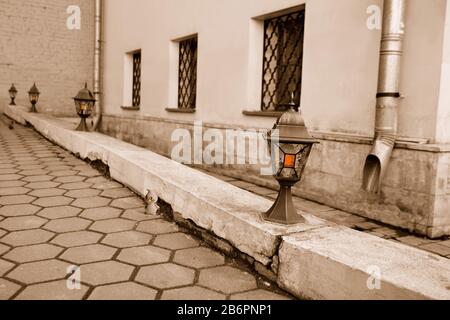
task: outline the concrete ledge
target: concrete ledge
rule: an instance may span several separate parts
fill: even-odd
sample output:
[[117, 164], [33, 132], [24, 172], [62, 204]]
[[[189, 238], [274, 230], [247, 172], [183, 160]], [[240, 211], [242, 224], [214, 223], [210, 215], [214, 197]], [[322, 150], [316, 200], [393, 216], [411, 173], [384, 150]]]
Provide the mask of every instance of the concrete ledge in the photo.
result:
[[[279, 252], [280, 265], [278, 277], [278, 284], [298, 297], [304, 295], [312, 299], [450, 299], [450, 260], [410, 247], [343, 227], [326, 227], [319, 230], [312, 230], [305, 233], [284, 237]], [[372, 283], [379, 275], [380, 289], [369, 290], [367, 283]]]
[[[150, 190], [169, 204], [184, 218], [226, 240], [237, 249], [278, 273], [277, 278], [279, 285], [296, 296], [318, 299], [450, 299], [450, 261], [444, 258], [326, 222], [308, 213], [304, 213], [308, 223], [288, 228], [263, 222], [260, 215], [271, 206], [272, 202], [254, 194], [242, 190], [227, 183], [185, 166], [147, 150], [98, 133], [83, 133], [72, 131], [76, 127], [73, 123], [41, 114], [31, 114], [20, 108], [6, 107], [5, 114], [23, 124], [28, 123], [47, 138], [85, 159], [100, 160], [109, 166], [112, 178], [128, 186], [143, 196]], [[379, 266], [381, 273], [381, 290], [369, 290], [366, 283], [369, 278], [368, 266]]]

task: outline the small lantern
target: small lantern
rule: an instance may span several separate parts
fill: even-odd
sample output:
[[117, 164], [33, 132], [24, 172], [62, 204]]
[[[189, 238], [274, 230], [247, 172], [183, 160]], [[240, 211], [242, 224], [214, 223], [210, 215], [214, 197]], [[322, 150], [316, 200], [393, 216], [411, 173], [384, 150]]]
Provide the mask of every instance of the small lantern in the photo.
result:
[[78, 92], [77, 96], [73, 98], [75, 103], [77, 113], [81, 119], [80, 123], [76, 130], [78, 131], [82, 131], [89, 132], [86, 122], [86, 120], [91, 114], [96, 101], [91, 91], [89, 91], [87, 87], [87, 83], [85, 83], [85, 87]]
[[288, 105], [290, 109], [281, 116], [277, 121], [272, 130], [267, 133], [267, 139], [275, 171], [274, 175], [280, 186], [280, 190], [276, 201], [270, 210], [262, 216], [264, 219], [271, 222], [288, 225], [305, 222], [305, 219], [296, 210], [293, 203], [291, 189], [296, 183], [300, 181], [313, 145], [318, 142], [310, 135], [306, 127], [300, 112], [296, 112], [297, 107], [293, 98]]
[[17, 95], [17, 91], [18, 92], [13, 83], [11, 87], [9, 90], [9, 95], [11, 100], [10, 105], [16, 105], [15, 103], [15, 99]]
[[32, 104], [31, 111], [31, 112], [35, 113], [36, 111], [37, 113], [35, 105], [37, 104], [39, 97], [40, 93], [36, 86], [35, 82], [28, 93], [30, 102]]

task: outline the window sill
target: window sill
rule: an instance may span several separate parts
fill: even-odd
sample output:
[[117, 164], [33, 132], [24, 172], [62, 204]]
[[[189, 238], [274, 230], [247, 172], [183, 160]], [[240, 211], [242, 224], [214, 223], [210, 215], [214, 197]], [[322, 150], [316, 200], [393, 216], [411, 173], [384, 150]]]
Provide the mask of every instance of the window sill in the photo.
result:
[[122, 106], [120, 107], [124, 110], [131, 111], [136, 111], [140, 110], [140, 107], [138, 106]]
[[281, 116], [284, 112], [280, 111], [243, 111], [243, 114], [247, 116], [251, 116], [268, 117], [273, 117], [273, 118], [277, 117], [277, 118]]
[[178, 113], [195, 113], [196, 111], [196, 109], [184, 108], [167, 108], [165, 109], [167, 112]]

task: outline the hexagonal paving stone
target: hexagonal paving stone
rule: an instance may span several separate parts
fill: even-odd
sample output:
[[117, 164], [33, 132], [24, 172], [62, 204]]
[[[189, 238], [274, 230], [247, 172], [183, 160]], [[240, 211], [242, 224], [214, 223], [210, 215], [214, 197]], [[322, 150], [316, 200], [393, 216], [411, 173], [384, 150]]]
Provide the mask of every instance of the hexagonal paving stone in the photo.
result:
[[44, 219], [34, 216], [26, 216], [22, 217], [18, 217], [8, 218], [0, 222], [0, 228], [11, 231], [17, 231], [31, 229], [35, 229], [40, 227], [48, 221], [48, 220]]
[[148, 244], [153, 237], [144, 233], [133, 231], [127, 231], [125, 232], [116, 233], [107, 235], [102, 241], [102, 243], [110, 245], [116, 247], [120, 248], [124, 248], [136, 246], [140, 246]]
[[74, 176], [78, 173], [77, 171], [69, 170], [63, 170], [59, 171], [51, 171], [50, 174], [51, 176], [58, 177], [70, 176]]
[[20, 187], [15, 187], [11, 188], [0, 188], [0, 196], [21, 195], [28, 193], [31, 189]]
[[73, 190], [66, 193], [66, 196], [76, 199], [80, 198], [93, 197], [97, 196], [100, 192], [99, 190], [93, 189], [80, 189], [78, 190]]
[[34, 230], [20, 231], [12, 232], [0, 239], [0, 242], [13, 246], [22, 246], [34, 244], [44, 243], [48, 241], [54, 236], [54, 233], [49, 232], [44, 230], [36, 229], [38, 230]]
[[74, 199], [62, 196], [55, 196], [53, 197], [44, 197], [37, 200], [32, 203], [34, 204], [43, 207], [53, 207], [62, 206], [70, 204], [73, 200]]
[[72, 290], [68, 289], [66, 280], [59, 280], [56, 281], [28, 286], [16, 297], [16, 300], [55, 300], [59, 301], [74, 300], [81, 300], [88, 290], [88, 287], [81, 285], [80, 289]]
[[62, 206], [60, 207], [56, 207], [46, 208], [39, 212], [38, 215], [49, 219], [57, 219], [73, 217], [77, 216], [82, 210], [82, 209], [77, 208], [69, 206]]
[[230, 300], [262, 300], [266, 301], [281, 300], [292, 300], [288, 298], [288, 297], [268, 291], [266, 290], [259, 289], [251, 291], [248, 292], [231, 295]]
[[160, 219], [161, 217], [157, 215], [153, 215], [149, 214], [146, 213], [145, 208], [139, 208], [137, 209], [129, 209], [125, 210], [121, 217], [124, 218], [136, 221], [140, 221], [151, 220]]
[[100, 262], [81, 266], [81, 273], [83, 282], [93, 285], [97, 285], [113, 283], [127, 281], [130, 277], [133, 271], [134, 271], [134, 267], [121, 263], [114, 261], [107, 261], [105, 262]]
[[2, 259], [0, 259], [0, 277], [1, 277], [7, 273], [9, 271], [15, 266], [13, 263], [6, 261]]
[[58, 196], [63, 195], [66, 191], [66, 190], [54, 188], [49, 188], [51, 189], [41, 189], [35, 190], [29, 193], [29, 195], [37, 197], [47, 197]]
[[78, 172], [77, 175], [88, 177], [94, 177], [102, 175], [96, 170], [92, 169], [83, 169]]
[[90, 188], [92, 184], [91, 183], [81, 182], [73, 182], [75, 183], [70, 183], [62, 184], [60, 187], [60, 188], [68, 190], [74, 190]]
[[85, 209], [100, 207], [103, 207], [109, 204], [110, 200], [110, 199], [105, 198], [96, 196], [98, 197], [90, 197], [78, 199], [73, 202], [72, 205], [78, 207]]
[[43, 165], [38, 165], [34, 164], [36, 165], [26, 165], [18, 166], [17, 169], [21, 170], [25, 170], [29, 171], [34, 170], [32, 171], [36, 170], [39, 170], [44, 169], [45, 166]]
[[22, 179], [22, 181], [33, 182], [44, 182], [52, 180], [54, 177], [47, 175], [40, 175], [38, 176], [28, 176]]
[[[18, 173], [25, 176], [32, 176], [47, 175], [49, 171], [47, 170], [39, 169], [36, 169], [32, 170], [24, 170]], [[25, 180], [23, 181], [28, 181], [26, 180]]]
[[0, 279], [0, 300], [7, 300], [11, 298], [18, 292], [21, 287], [18, 285], [12, 282], [8, 281], [4, 279]]
[[101, 196], [102, 196], [114, 199], [120, 198], [129, 197], [135, 196], [132, 191], [131, 191], [127, 188], [118, 188], [114, 189], [109, 189], [102, 192]]
[[9, 260], [18, 262], [19, 263], [23, 263], [56, 258], [55, 257], [60, 254], [63, 249], [59, 247], [49, 244], [37, 244], [39, 245], [34, 245], [15, 248], [6, 254], [4, 257]]
[[11, 169], [16, 167], [16, 164], [10, 163], [6, 164], [0, 164], [0, 169]]
[[80, 231], [85, 229], [92, 223], [89, 221], [81, 218], [75, 217], [71, 218], [67, 218], [55, 220], [53, 220], [47, 223], [44, 227], [45, 229], [59, 233], [63, 233], [76, 231]]
[[67, 274], [67, 270], [70, 265], [61, 261], [57, 260], [45, 260], [47, 261], [33, 262], [19, 265], [18, 267], [8, 274], [8, 278], [19, 281], [23, 283], [28, 284], [61, 279], [65, 278]]
[[14, 174], [19, 172], [19, 170], [11, 169], [0, 169], [0, 175], [9, 174]]
[[151, 266], [141, 268], [136, 277], [136, 281], [152, 286], [157, 288], [164, 289], [183, 286], [190, 285], [194, 283], [195, 271], [191, 269], [180, 266], [170, 263], [165, 263], [167, 264], [162, 264]]
[[60, 161], [50, 162], [46, 162], [47, 166], [46, 169], [54, 171], [58, 171], [69, 170], [71, 169], [71, 167], [67, 165], [61, 160]]
[[112, 248], [104, 245], [98, 244], [91, 245], [71, 248], [64, 252], [60, 257], [60, 259], [66, 260], [70, 262], [77, 264], [85, 264], [87, 263], [103, 261], [111, 259], [117, 250], [116, 248]]
[[5, 206], [0, 208], [0, 215], [6, 217], [23, 216], [32, 215], [39, 211], [41, 208], [38, 207], [33, 205], [27, 204], [21, 204], [19, 205], [11, 205]]
[[161, 298], [163, 300], [225, 300], [226, 296], [217, 292], [211, 290], [196, 286], [181, 288], [168, 290], [164, 291]]
[[25, 185], [25, 187], [32, 189], [48, 189], [57, 187], [60, 184], [55, 182], [49, 181], [46, 182], [35, 182]]
[[220, 254], [208, 248], [202, 247], [198, 248], [188, 249], [177, 251], [174, 257], [174, 262], [191, 267], [198, 268], [202, 268], [216, 266], [225, 264], [225, 258]]
[[101, 207], [103, 208], [98, 208], [88, 209], [84, 210], [82, 214], [80, 216], [84, 218], [97, 221], [98, 220], [102, 220], [113, 219], [119, 217], [122, 212], [121, 210], [115, 208], [107, 207]]
[[239, 269], [228, 266], [223, 266], [210, 269], [206, 269], [201, 271], [198, 283], [203, 286], [207, 287], [214, 290], [228, 294], [246, 291], [258, 288], [257, 287], [256, 280], [252, 275]]
[[136, 230], [152, 234], [159, 235], [157, 234], [173, 233], [178, 231], [178, 228], [176, 224], [165, 221], [161, 219], [157, 219], [159, 220], [144, 221], [139, 223], [139, 224]]
[[20, 181], [0, 181], [0, 188], [20, 187], [21, 187], [27, 184], [26, 182]]
[[136, 247], [127, 249], [123, 249], [116, 259], [130, 264], [139, 265], [147, 265], [165, 262], [169, 261], [170, 256], [171, 252], [167, 250], [152, 246], [147, 246], [143, 247]]
[[176, 250], [196, 247], [199, 246], [199, 242], [192, 237], [184, 233], [175, 233], [171, 234], [167, 234], [159, 235], [154, 239], [154, 245], [172, 250]]
[[88, 178], [87, 177], [86, 182], [91, 183], [97, 184], [98, 183], [104, 183], [112, 181], [102, 176], [99, 176], [97, 177]]
[[12, 181], [19, 180], [24, 177], [22, 175], [14, 174], [3, 174], [5, 175], [0, 175], [0, 181]]
[[90, 228], [90, 230], [98, 231], [104, 233], [109, 233], [125, 231], [131, 230], [135, 227], [135, 222], [133, 221], [117, 218], [119, 219], [113, 219], [98, 221], [93, 224]]
[[135, 283], [131, 282], [127, 282], [125, 283], [115, 284], [103, 286], [95, 288], [91, 294], [88, 299], [91, 300], [154, 300], [156, 296], [157, 291]]
[[0, 205], [6, 206], [7, 205], [26, 204], [30, 203], [36, 199], [36, 198], [26, 195], [12, 195], [10, 196], [4, 196], [0, 197]]
[[59, 235], [54, 239], [50, 242], [65, 247], [75, 247], [80, 246], [97, 243], [101, 239], [102, 235], [98, 233], [87, 231], [81, 231], [77, 232], [66, 233]]
[[128, 197], [126, 198], [122, 198], [114, 200], [111, 204], [111, 206], [123, 209], [127, 209], [138, 208], [144, 206], [144, 201], [136, 197]]
[[62, 176], [64, 177], [59, 177], [53, 180], [56, 182], [65, 183], [67, 183], [82, 182], [85, 178], [86, 177], [78, 176]]
[[124, 186], [116, 182], [112, 181], [107, 181], [105, 182], [101, 182], [95, 183], [92, 187], [92, 188], [97, 189], [105, 190], [109, 189], [120, 188]]

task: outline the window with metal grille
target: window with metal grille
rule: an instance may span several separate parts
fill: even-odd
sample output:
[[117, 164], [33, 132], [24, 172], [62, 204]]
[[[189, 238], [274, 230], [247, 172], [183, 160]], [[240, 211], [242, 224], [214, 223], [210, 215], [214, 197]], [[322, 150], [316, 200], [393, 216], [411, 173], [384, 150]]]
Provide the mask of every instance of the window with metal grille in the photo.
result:
[[289, 109], [289, 105], [293, 100], [297, 109], [300, 103], [303, 49], [305, 10], [301, 10], [281, 16], [265, 20], [264, 23], [264, 47], [263, 70], [262, 99], [262, 111], [285, 111]]
[[133, 68], [132, 101], [132, 106], [135, 107], [139, 107], [140, 105], [141, 93], [141, 52], [139, 51], [140, 52], [133, 53]]
[[193, 37], [179, 42], [179, 68], [178, 91], [178, 109], [195, 109], [196, 105], [196, 92], [197, 70], [197, 52], [198, 42], [197, 37]]

